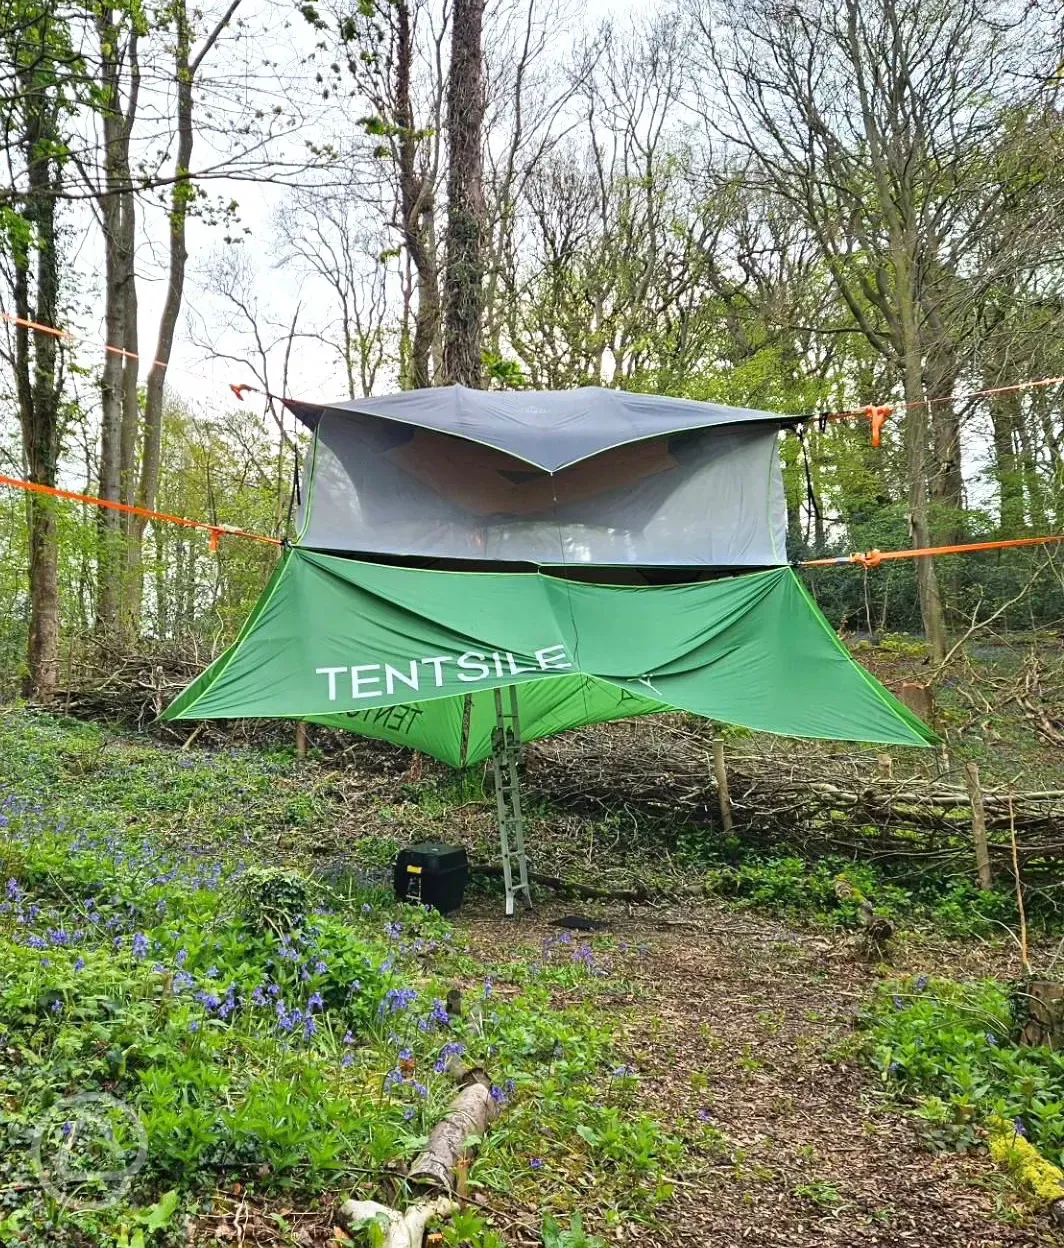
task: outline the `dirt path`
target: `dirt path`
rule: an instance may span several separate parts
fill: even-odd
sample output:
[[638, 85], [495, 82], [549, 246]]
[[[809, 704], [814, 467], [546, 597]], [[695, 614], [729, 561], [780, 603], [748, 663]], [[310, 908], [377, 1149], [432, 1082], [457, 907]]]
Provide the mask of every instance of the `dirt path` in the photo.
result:
[[[797, 932], [764, 917], [708, 907], [684, 916], [688, 926], [661, 929], [653, 918], [615, 915], [612, 932], [629, 947], [618, 959], [636, 988], [635, 1017], [625, 1026], [631, 1061], [640, 1070], [646, 1105], [665, 1123], [703, 1122], [708, 1145], [694, 1161], [660, 1225], [641, 1229], [633, 1241], [651, 1248], [727, 1248], [746, 1244], [774, 1248], [817, 1244], [936, 1248], [994, 1248], [1006, 1245], [1064, 1245], [1064, 1239], [1038, 1218], [1015, 1224], [1001, 1177], [986, 1157], [935, 1156], [921, 1147], [911, 1121], [882, 1107], [873, 1078], [853, 1059], [855, 1010], [872, 990], [874, 974], [844, 957], [837, 938]], [[554, 931], [548, 920], [564, 911], [551, 906], [516, 924], [484, 914], [464, 921], [474, 944], [498, 957], [505, 943], [528, 943]], [[987, 969], [976, 953], [961, 952], [950, 965], [941, 954], [909, 950], [906, 968], [956, 974]]]

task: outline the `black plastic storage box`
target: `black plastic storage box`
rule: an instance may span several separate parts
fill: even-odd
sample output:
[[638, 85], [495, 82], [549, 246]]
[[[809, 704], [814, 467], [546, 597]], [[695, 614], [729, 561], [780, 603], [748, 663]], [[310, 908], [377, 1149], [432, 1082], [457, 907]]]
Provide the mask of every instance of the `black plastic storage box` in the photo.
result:
[[429, 842], [407, 846], [398, 853], [394, 869], [394, 889], [397, 900], [431, 906], [445, 915], [461, 907], [468, 876], [468, 864], [466, 850], [462, 847]]

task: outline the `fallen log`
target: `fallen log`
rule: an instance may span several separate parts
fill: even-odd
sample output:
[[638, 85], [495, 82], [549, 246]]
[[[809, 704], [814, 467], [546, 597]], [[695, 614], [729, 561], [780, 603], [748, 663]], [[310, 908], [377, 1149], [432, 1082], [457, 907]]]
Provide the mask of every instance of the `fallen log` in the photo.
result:
[[422, 1248], [426, 1225], [434, 1218], [448, 1217], [459, 1209], [459, 1204], [451, 1197], [464, 1194], [462, 1179], [467, 1167], [471, 1140], [484, 1134], [500, 1112], [500, 1106], [491, 1093], [491, 1082], [485, 1071], [478, 1067], [467, 1067], [456, 1058], [452, 1058], [446, 1070], [461, 1086], [444, 1117], [434, 1126], [424, 1149], [413, 1162], [407, 1174], [411, 1186], [436, 1194], [426, 1195], [402, 1212], [372, 1201], [347, 1200], [339, 1209], [336, 1219], [345, 1231], [356, 1231], [376, 1222], [384, 1234], [381, 1248]]
[[337, 1215], [339, 1223], [346, 1232], [357, 1232], [376, 1222], [383, 1232], [382, 1248], [422, 1248], [426, 1226], [433, 1218], [445, 1218], [457, 1211], [459, 1204], [447, 1197], [437, 1197], [416, 1202], [402, 1213], [394, 1209], [372, 1201], [347, 1200], [341, 1207]]
[[[535, 872], [529, 872], [530, 881], [557, 892], [585, 899], [642, 903], [658, 897], [692, 897], [704, 894], [703, 884], [676, 887], [660, 886], [652, 887], [638, 881], [634, 887], [613, 889], [606, 887], [585, 884]], [[491, 878], [502, 878], [503, 870], [502, 865], [489, 863], [469, 863], [469, 873]]]
[[425, 1148], [415, 1159], [408, 1172], [408, 1181], [416, 1187], [447, 1193], [453, 1192], [455, 1171], [468, 1152], [470, 1138], [483, 1135], [498, 1115], [499, 1106], [491, 1094], [490, 1085], [482, 1070], [463, 1072], [464, 1086], [452, 1102], [446, 1115], [433, 1128]]

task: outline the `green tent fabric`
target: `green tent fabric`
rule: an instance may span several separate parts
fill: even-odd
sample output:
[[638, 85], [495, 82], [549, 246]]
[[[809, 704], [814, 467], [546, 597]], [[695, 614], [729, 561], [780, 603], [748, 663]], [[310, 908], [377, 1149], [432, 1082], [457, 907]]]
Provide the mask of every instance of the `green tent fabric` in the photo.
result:
[[591, 722], [680, 709], [723, 722], [790, 736], [914, 746], [934, 744], [935, 735], [851, 658], [789, 567], [667, 588], [581, 584], [541, 573], [448, 572], [375, 564], [293, 548], [286, 555], [234, 644], [179, 696], [163, 717], [169, 720], [250, 717], [303, 719], [411, 746], [458, 767], [490, 757], [496, 688], [516, 686], [522, 740], [538, 739]]

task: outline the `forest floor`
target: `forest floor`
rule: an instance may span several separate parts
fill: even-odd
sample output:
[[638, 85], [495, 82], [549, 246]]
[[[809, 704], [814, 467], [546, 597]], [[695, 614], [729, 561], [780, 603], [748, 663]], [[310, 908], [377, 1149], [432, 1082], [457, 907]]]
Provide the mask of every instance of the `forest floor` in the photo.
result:
[[[930, 1152], [912, 1117], [898, 1110], [860, 1060], [861, 1034], [855, 1023], [883, 974], [853, 959], [838, 936], [788, 925], [762, 914], [716, 905], [701, 904], [657, 913], [598, 910], [631, 953], [623, 972], [634, 988], [630, 1014], [618, 1023], [631, 1061], [639, 1071], [641, 1102], [664, 1123], [706, 1119], [706, 1139], [714, 1145], [689, 1151], [674, 1197], [653, 1224], [635, 1230], [632, 1242], [658, 1247], [757, 1244], [777, 1248], [824, 1243], [843, 1245], [932, 1245], [950, 1248], [1064, 1244], [1064, 1237], [1042, 1217], [1025, 1212], [1003, 1174], [984, 1153]], [[912, 937], [897, 948], [891, 972], [962, 977], [1016, 974], [1011, 950]], [[535, 940], [566, 907], [554, 902], [516, 924], [489, 914], [461, 918], [476, 948], [494, 951]]]
[[[483, 1140], [470, 1176], [473, 1220], [447, 1248], [513, 1246], [694, 1245], [1059, 1245], [1064, 1238], [985, 1152], [987, 1112], [1030, 1113], [1056, 1161], [1064, 1139], [1064, 1064], [1048, 1053], [1021, 1069], [985, 984], [1006, 985], [1018, 972], [1015, 948], [994, 915], [1008, 915], [1009, 891], [979, 898], [964, 879], [898, 885], [859, 863], [778, 855], [715, 857], [704, 829], [650, 829], [629, 809], [594, 819], [536, 801], [531, 821], [549, 870], [596, 879], [608, 859], [612, 884], [665, 858], [671, 878], [728, 879], [732, 899], [629, 904], [538, 898], [534, 912], [506, 921], [497, 892], [474, 891], [449, 925], [428, 926], [389, 905], [380, 887], [398, 845], [429, 835], [464, 840], [479, 857], [490, 852], [491, 806], [478, 782], [452, 782], [389, 749], [298, 762], [289, 750], [168, 749], [141, 737], [15, 709], [0, 715], [0, 866], [17, 881], [0, 910], [0, 1101], [0, 1244], [162, 1248], [218, 1243], [316, 1248], [335, 1241], [335, 1201], [361, 1184], [362, 1194], [387, 1197], [448, 1093], [430, 1067], [443, 1039], [408, 1030], [418, 1079], [400, 1080], [383, 1101], [378, 1090], [399, 1043], [372, 999], [350, 1064], [345, 1003], [329, 996], [332, 969], [320, 971], [324, 999], [315, 1034], [294, 1048], [244, 1009], [267, 939], [242, 930], [234, 899], [250, 866], [297, 867], [349, 892], [320, 935], [322, 963], [359, 963], [378, 993], [416, 989], [424, 1004], [458, 984], [480, 1021], [458, 1034], [515, 1081], [498, 1126]], [[24, 1149], [51, 1099], [87, 1088], [121, 1092], [147, 1121], [151, 1145], [145, 1179], [118, 1214], [74, 1215], [34, 1202]], [[873, 966], [853, 954], [854, 907], [836, 896], [839, 873], [868, 893], [899, 930], [888, 959]], [[607, 925], [588, 939], [557, 924], [576, 911]], [[979, 996], [972, 1026], [949, 1008], [951, 992]], [[191, 980], [178, 1005], [163, 1004], [158, 987], [182, 978]], [[231, 1019], [220, 986], [232, 973], [236, 1006]], [[98, 940], [85, 918], [94, 907], [106, 920]], [[899, 1030], [911, 1018], [919, 1054]], [[544, 1214], [567, 1226], [551, 1238]], [[592, 1237], [571, 1227], [574, 1210]]]

